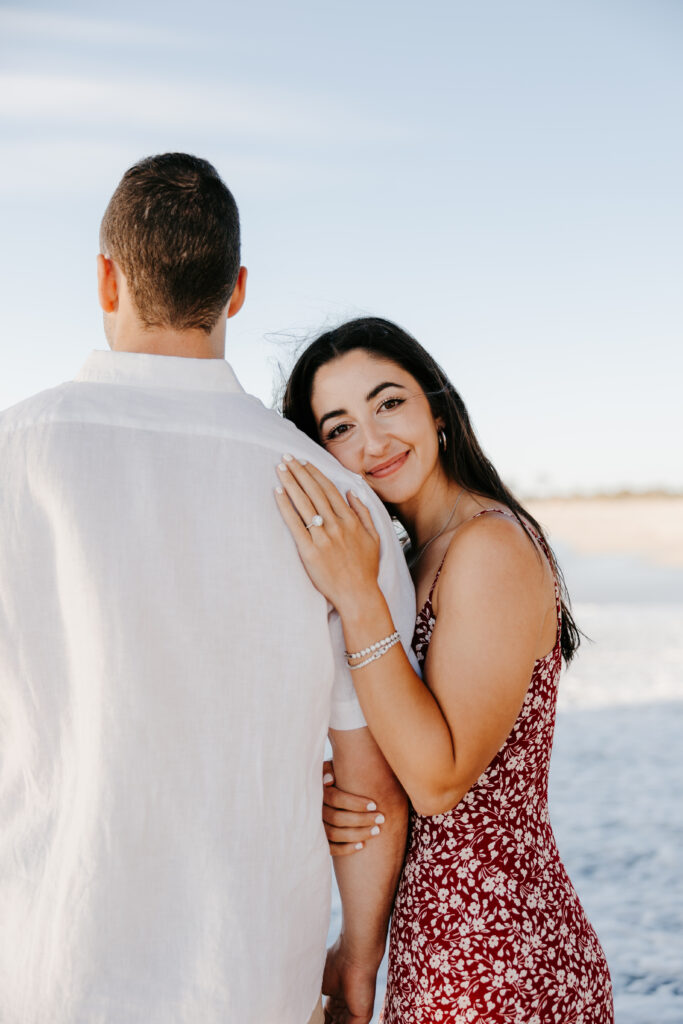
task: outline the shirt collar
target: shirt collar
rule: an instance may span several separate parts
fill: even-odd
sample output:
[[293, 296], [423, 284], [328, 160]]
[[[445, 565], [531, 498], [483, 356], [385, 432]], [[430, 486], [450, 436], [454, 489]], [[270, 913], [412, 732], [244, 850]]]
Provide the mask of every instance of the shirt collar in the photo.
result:
[[154, 355], [150, 354], [96, 350], [92, 352], [75, 378], [75, 382], [92, 382], [149, 388], [158, 387], [178, 390], [244, 392], [230, 364], [225, 359], [202, 359]]

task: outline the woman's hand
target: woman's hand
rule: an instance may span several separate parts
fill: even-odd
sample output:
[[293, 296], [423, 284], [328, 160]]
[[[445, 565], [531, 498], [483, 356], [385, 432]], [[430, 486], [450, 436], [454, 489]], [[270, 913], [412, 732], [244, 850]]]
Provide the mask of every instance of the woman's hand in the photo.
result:
[[276, 500], [281, 513], [295, 541], [302, 561], [314, 585], [342, 614], [344, 607], [353, 607], [368, 589], [377, 588], [379, 565], [380, 541], [368, 509], [352, 491], [347, 492], [348, 503], [330, 480], [309, 462], [304, 464], [286, 454], [278, 468], [280, 484], [276, 491]]
[[366, 841], [380, 834], [380, 827], [385, 821], [384, 815], [379, 812], [376, 803], [369, 798], [350, 794], [336, 788], [332, 761], [326, 761], [323, 765], [323, 822], [332, 857], [350, 855], [362, 849]]

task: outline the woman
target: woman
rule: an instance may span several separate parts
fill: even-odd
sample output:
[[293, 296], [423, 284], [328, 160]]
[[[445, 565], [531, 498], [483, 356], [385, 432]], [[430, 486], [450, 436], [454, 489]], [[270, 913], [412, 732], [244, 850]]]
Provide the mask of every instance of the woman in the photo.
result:
[[613, 1020], [611, 986], [604, 954], [559, 858], [548, 816], [547, 781], [561, 659], [570, 660], [579, 642], [558, 569], [539, 525], [513, 497], [479, 447], [460, 397], [436, 363], [413, 338], [388, 321], [361, 318], [325, 334], [301, 355], [289, 379], [283, 413], [366, 481], [409, 534], [411, 565], [419, 607], [413, 644], [425, 681], [418, 677], [401, 647], [377, 581], [378, 539], [366, 506], [350, 491], [344, 498], [317, 468], [290, 459], [280, 465], [276, 498], [312, 581], [339, 611], [358, 696], [371, 731], [409, 796], [413, 808], [409, 846], [392, 919], [384, 1024], [476, 1022], [480, 1024], [604, 1024]]

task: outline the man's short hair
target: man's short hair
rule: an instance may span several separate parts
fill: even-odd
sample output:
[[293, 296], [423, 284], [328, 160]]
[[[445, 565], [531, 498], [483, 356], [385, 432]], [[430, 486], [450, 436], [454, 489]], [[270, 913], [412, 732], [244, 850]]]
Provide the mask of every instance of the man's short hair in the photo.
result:
[[142, 159], [125, 173], [106, 209], [100, 228], [100, 246], [103, 253], [117, 263], [125, 275], [132, 300], [142, 323], [147, 327], [170, 327], [177, 330], [198, 329], [210, 333], [234, 290], [240, 266], [240, 236], [238, 211], [234, 198], [212, 165], [203, 159], [181, 153], [169, 153]]

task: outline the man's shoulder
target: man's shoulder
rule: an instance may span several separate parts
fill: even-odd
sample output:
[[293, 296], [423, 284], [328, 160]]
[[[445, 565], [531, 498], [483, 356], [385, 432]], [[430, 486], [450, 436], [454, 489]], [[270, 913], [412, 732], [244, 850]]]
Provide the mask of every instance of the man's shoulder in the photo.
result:
[[63, 402], [68, 390], [68, 384], [61, 384], [54, 387], [44, 390], [26, 398], [0, 412], [0, 431], [4, 433], [45, 422]]
[[[344, 494], [352, 488], [371, 510], [376, 522], [379, 521], [393, 532], [387, 511], [365, 480], [345, 467], [319, 444], [274, 410], [267, 408], [255, 399], [251, 399], [260, 407], [254, 409], [255, 417], [251, 423], [251, 439], [273, 450], [278, 459], [288, 452], [298, 459], [305, 459], [319, 468], [335, 485]], [[252, 398], [246, 394], [244, 398]]]
[[242, 398], [249, 402], [251, 415], [248, 421], [242, 418], [241, 423], [250, 439], [270, 448], [280, 457], [288, 452], [299, 459], [304, 459], [313, 463], [339, 486], [338, 481], [346, 485], [346, 489], [352, 487], [355, 482], [361, 483], [361, 478], [344, 467], [321, 446], [300, 430], [290, 421], [281, 416], [276, 410], [267, 408], [257, 399], [245, 393]]

